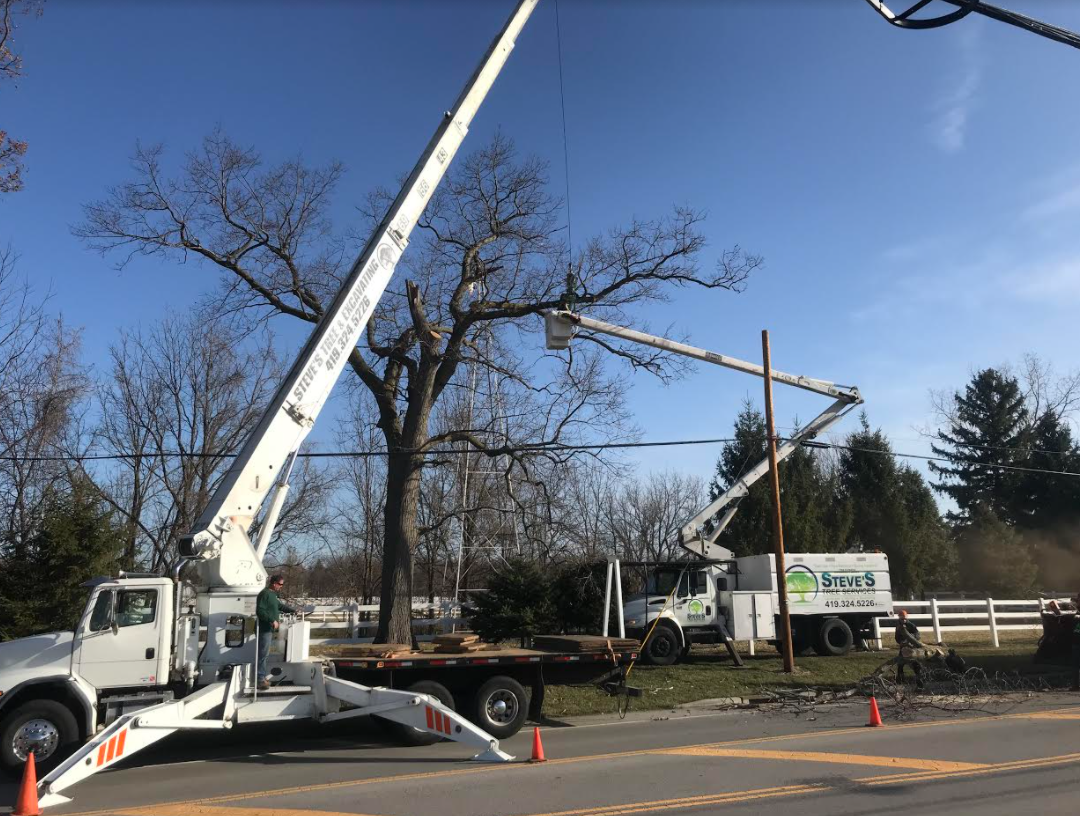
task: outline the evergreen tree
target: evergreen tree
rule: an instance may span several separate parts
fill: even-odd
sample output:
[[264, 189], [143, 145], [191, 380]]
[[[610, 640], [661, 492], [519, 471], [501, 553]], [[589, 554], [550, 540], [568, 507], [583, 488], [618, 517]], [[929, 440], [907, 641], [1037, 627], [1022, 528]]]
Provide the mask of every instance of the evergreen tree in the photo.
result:
[[1025, 541], [1030, 544], [1040, 572], [1040, 583], [1044, 588], [1065, 590], [1080, 585], [1080, 478], [1035, 471], [1062, 471], [1080, 473], [1080, 446], [1073, 438], [1069, 425], [1055, 412], [1045, 412], [1036, 423], [1031, 434], [1031, 448], [1027, 463], [1032, 470], [1021, 474], [1020, 484], [1021, 514], [1019, 523], [1023, 530]]
[[557, 613], [551, 589], [552, 579], [538, 562], [523, 558], [512, 558], [489, 579], [487, 591], [476, 594], [467, 611], [471, 626], [483, 639], [493, 642], [520, 637], [523, 645], [527, 637], [539, 633], [556, 631]]
[[[786, 549], [792, 552], [834, 552], [842, 547], [847, 528], [847, 517], [842, 506], [836, 502], [836, 474], [830, 471], [814, 449], [800, 446], [778, 467]], [[774, 548], [769, 478], [762, 478], [750, 487], [748, 495], [742, 499], [731, 522], [718, 539], [718, 543], [732, 550], [736, 556], [772, 552]], [[717, 497], [766, 456], [766, 432], [764, 416], [747, 401], [736, 418], [733, 441], [725, 444], [716, 468], [716, 475], [710, 487], [711, 498]]]
[[849, 506], [852, 517], [849, 545], [851, 549], [880, 550], [889, 556], [892, 585], [896, 596], [917, 595], [928, 589], [947, 585], [955, 567], [955, 551], [947, 536], [930, 489], [917, 471], [897, 463], [888, 439], [880, 429], [871, 430], [864, 412], [861, 417], [861, 428], [847, 436], [846, 449], [840, 454], [840, 481], [842, 496]]
[[4, 553], [0, 560], [0, 639], [20, 637], [38, 632], [70, 630], [74, 627], [84, 606], [87, 594], [81, 584], [96, 576], [114, 574], [119, 564], [122, 536], [109, 511], [103, 505], [94, 486], [86, 479], [77, 479], [61, 492], [50, 493], [45, 500], [41, 527], [29, 540], [19, 554]]
[[1080, 472], [1080, 445], [1074, 440], [1069, 425], [1056, 413], [1049, 411], [1043, 413], [1033, 426], [1030, 436], [1030, 447], [1025, 465], [1032, 470], [1021, 474], [1018, 482], [1019, 504], [1019, 525], [1025, 529], [1047, 531], [1075, 524], [1080, 517], [1080, 479], [1060, 476], [1053, 473], [1035, 471], [1055, 471]]
[[952, 402], [953, 412], [948, 430], [937, 431], [938, 444], [932, 445], [934, 453], [948, 460], [946, 465], [930, 464], [932, 471], [940, 474], [941, 480], [933, 486], [956, 502], [958, 512], [948, 512], [950, 521], [963, 522], [970, 518], [973, 510], [980, 503], [985, 504], [1002, 521], [1012, 525], [1022, 516], [1019, 473], [997, 465], [1016, 466], [1024, 464], [1029, 440], [1029, 417], [1017, 379], [994, 369], [985, 369], [975, 375], [962, 393], [955, 393]]
[[1037, 567], [1029, 549], [1024, 543], [1019, 533], [996, 516], [987, 504], [977, 504], [971, 509], [971, 520], [960, 529], [957, 545], [963, 567], [961, 574], [963, 584], [967, 589], [986, 592], [990, 597], [1009, 598], [1027, 598], [1033, 592], [1037, 575]]

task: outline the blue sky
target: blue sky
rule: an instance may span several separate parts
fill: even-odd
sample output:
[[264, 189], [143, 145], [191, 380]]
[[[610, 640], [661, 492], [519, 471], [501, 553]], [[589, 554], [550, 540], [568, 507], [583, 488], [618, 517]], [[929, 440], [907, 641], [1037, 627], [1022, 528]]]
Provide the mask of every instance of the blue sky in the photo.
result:
[[[871, 421], [891, 433], [899, 450], [926, 452], [915, 428], [930, 421], [928, 390], [961, 387], [972, 370], [1037, 352], [1063, 372], [1080, 367], [1080, 231], [1079, 105], [1080, 52], [996, 22], [970, 18], [944, 29], [917, 33], [888, 27], [860, 0], [737, 2], [601, 2], [562, 0], [561, 9], [574, 235], [576, 239], [683, 204], [709, 210], [707, 263], [734, 242], [765, 256], [766, 266], [743, 295], [684, 292], [646, 317], [654, 328], [672, 327], [695, 344], [746, 359], [760, 359], [760, 329], [771, 329], [774, 367], [861, 386]], [[275, 160], [301, 153], [312, 164], [340, 158], [349, 168], [333, 206], [339, 226], [356, 219], [353, 208], [374, 185], [389, 185], [410, 166], [513, 4], [510, 0], [399, 2], [50, 2], [42, 19], [28, 21], [19, 32], [27, 73], [17, 86], [0, 87], [1, 125], [30, 143], [26, 191], [0, 198], [0, 238], [22, 253], [21, 270], [54, 295], [53, 306], [84, 331], [85, 358], [101, 372], [118, 327], [152, 322], [170, 309], [182, 310], [216, 285], [214, 271], [141, 258], [120, 273], [68, 234], [83, 205], [129, 177], [128, 159], [136, 142], [164, 142], [177, 159], [216, 126]], [[562, 153], [554, 1], [543, 0], [473, 126], [464, 150], [479, 147], [499, 128], [526, 152], [550, 158], [555, 189], [562, 190]], [[667, 388], [643, 375], [635, 376], [631, 406], [647, 439], [725, 436], [743, 398], [760, 399], [760, 382], [736, 373], [702, 368]], [[711, 474], [716, 448], [649, 450], [637, 456], [643, 467]], [[1059, 25], [1080, 29], [1080, 6], [1015, 0], [1009, 6]], [[810, 419], [825, 404], [811, 395], [777, 389], [777, 417]]]

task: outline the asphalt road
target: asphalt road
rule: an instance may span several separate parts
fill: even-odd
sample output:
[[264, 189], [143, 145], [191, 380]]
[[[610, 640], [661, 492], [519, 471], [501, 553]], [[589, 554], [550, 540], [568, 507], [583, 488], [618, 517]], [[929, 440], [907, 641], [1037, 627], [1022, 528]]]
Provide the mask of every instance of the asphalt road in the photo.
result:
[[[1080, 698], [1072, 695], [1041, 695], [1026, 702], [994, 707], [1000, 713], [931, 711], [900, 723], [887, 716], [885, 728], [865, 728], [865, 704], [821, 707], [811, 713], [753, 711], [652, 713], [616, 718], [585, 718], [570, 726], [548, 726], [542, 730], [547, 763], [475, 764], [467, 761], [469, 750], [450, 744], [408, 749], [387, 746], [372, 727], [320, 731], [307, 727], [268, 727], [249, 733], [188, 735], [153, 755], [92, 778], [66, 792], [75, 800], [48, 814], [186, 816], [326, 816], [333, 814], [404, 816], [432, 813], [449, 816], [615, 816], [657, 813], [752, 813], [780, 807], [795, 808], [800, 815], [909, 813], [921, 807], [958, 814], [1075, 813], [1080, 799]], [[527, 759], [531, 742], [531, 730], [503, 743], [504, 749]], [[0, 786], [0, 803], [13, 802], [14, 786]]]

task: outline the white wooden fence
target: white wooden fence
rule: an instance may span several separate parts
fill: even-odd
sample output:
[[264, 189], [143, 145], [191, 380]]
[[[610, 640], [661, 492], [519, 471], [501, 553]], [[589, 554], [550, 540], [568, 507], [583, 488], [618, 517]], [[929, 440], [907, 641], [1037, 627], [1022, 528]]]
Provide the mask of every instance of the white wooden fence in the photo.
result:
[[[290, 604], [299, 608], [314, 606], [314, 611], [302, 613], [303, 618], [311, 622], [311, 629], [319, 632], [320, 636], [311, 638], [311, 644], [350, 644], [372, 642], [378, 623], [379, 604], [359, 604], [355, 602], [342, 602], [319, 598], [307, 599], [290, 599]], [[438, 631], [448, 631], [455, 625], [461, 625], [466, 621], [461, 616], [461, 608], [448, 599], [438, 600], [434, 603], [425, 602], [417, 603], [414, 598], [412, 624], [418, 641], [430, 640]]]
[[[895, 601], [893, 609], [898, 613], [902, 608], [908, 612], [908, 618], [924, 632], [924, 641], [947, 642], [950, 634], [960, 632], [988, 632], [994, 647], [1000, 647], [999, 633], [1003, 631], [1029, 631], [1035, 634], [1042, 631], [1040, 614], [1050, 599], [1018, 600], [997, 600], [989, 599], [965, 600]], [[311, 644], [343, 644], [371, 642], [378, 625], [378, 604], [362, 604], [314, 598], [290, 600], [295, 607], [314, 606], [314, 611], [303, 615], [321, 635], [311, 639]], [[419, 642], [429, 640], [440, 631], [447, 631], [466, 622], [459, 607], [449, 599], [441, 599], [433, 603], [414, 601], [412, 623]], [[895, 616], [874, 618], [872, 643], [877, 650], [883, 649], [882, 629], [891, 632], [899, 619]], [[1058, 599], [1058, 604], [1068, 604], [1068, 599]]]
[[[907, 611], [909, 620], [925, 632], [933, 631], [933, 637], [924, 634], [923, 642], [948, 642], [948, 635], [957, 632], [988, 632], [994, 648], [1000, 647], [999, 631], [1027, 631], [1041, 634], [1042, 624], [1040, 614], [1051, 599], [1019, 600], [998, 600], [988, 599], [958, 600], [895, 601], [893, 605], [896, 614], [902, 609]], [[882, 628], [893, 629], [900, 618], [894, 617], [875, 618], [873, 624], [873, 640], [876, 649], [882, 649]], [[1069, 603], [1066, 599], [1057, 599], [1059, 604]]]

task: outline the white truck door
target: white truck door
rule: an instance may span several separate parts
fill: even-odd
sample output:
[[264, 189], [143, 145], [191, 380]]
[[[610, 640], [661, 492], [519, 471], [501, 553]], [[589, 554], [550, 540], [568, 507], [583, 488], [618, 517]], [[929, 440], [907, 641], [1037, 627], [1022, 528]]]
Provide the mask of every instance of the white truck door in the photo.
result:
[[168, 678], [159, 676], [164, 626], [169, 617], [160, 587], [124, 587], [106, 586], [100, 588], [92, 601], [89, 614], [84, 616], [77, 633], [74, 654], [74, 668], [79, 675], [97, 689], [153, 685], [166, 682]]
[[674, 605], [676, 617], [682, 627], [699, 627], [709, 624], [714, 616], [715, 608], [714, 588], [705, 569], [693, 569], [683, 575], [677, 593], [677, 597]]

